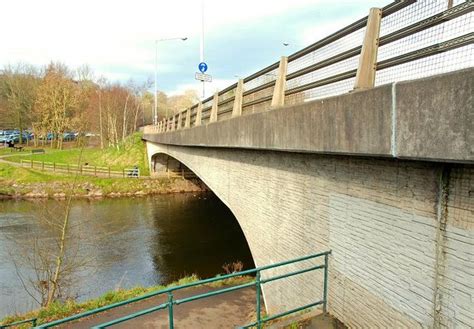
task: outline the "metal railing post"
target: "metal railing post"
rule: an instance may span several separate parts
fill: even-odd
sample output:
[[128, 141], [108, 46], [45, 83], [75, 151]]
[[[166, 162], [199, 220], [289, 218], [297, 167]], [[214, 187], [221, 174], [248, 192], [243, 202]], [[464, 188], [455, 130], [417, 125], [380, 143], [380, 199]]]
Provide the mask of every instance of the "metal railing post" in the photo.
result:
[[173, 294], [172, 292], [168, 292], [168, 309], [169, 323], [169, 327], [170, 329], [174, 329], [174, 323], [173, 306]]
[[323, 297], [323, 313], [326, 313], [327, 311], [327, 300], [328, 274], [328, 254], [325, 254], [324, 259], [325, 263], [324, 272], [324, 278]]
[[256, 305], [257, 329], [260, 329], [261, 327], [261, 285], [260, 281], [261, 275], [260, 271], [257, 271], [256, 276]]

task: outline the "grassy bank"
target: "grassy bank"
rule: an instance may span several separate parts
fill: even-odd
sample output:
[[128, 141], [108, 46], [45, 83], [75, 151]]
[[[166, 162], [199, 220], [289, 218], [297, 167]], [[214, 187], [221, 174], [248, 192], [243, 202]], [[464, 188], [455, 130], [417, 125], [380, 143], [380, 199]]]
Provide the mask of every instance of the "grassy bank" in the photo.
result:
[[[16, 166], [14, 165], [22, 160], [30, 160], [61, 163], [77, 165], [82, 150], [76, 148], [62, 150], [46, 149], [46, 154], [32, 154], [27, 151], [20, 153], [12, 152], [8, 149], [0, 149], [0, 155], [7, 155], [3, 159], [10, 163], [0, 163], [0, 198], [63, 198], [70, 193], [75, 179], [74, 175]], [[137, 179], [116, 177], [109, 178], [90, 176], [77, 176], [77, 186], [72, 193], [77, 197], [110, 197], [172, 193], [183, 192], [195, 192], [205, 190], [204, 185], [197, 181], [184, 180], [178, 177], [146, 178]], [[130, 136], [118, 148], [108, 148], [103, 150], [95, 148], [84, 148], [81, 160], [82, 164], [88, 163], [89, 166], [110, 166], [112, 170], [138, 165], [143, 176], [148, 174], [145, 147], [141, 139], [141, 134], [137, 133]]]
[[[73, 301], [61, 302], [56, 302], [48, 307], [33, 311], [20, 315], [16, 315], [5, 317], [0, 323], [4, 325], [14, 322], [21, 321], [26, 319], [37, 318], [37, 324], [47, 323], [59, 319], [115, 303], [156, 291], [162, 290], [169, 287], [186, 284], [198, 281], [200, 280], [195, 274], [181, 279], [166, 286], [160, 285], [148, 287], [137, 287], [129, 289], [121, 289], [108, 292], [98, 298], [92, 299], [85, 302], [77, 302]], [[237, 278], [228, 279], [223, 282], [218, 282], [214, 284], [205, 285], [211, 288], [229, 285], [235, 285], [249, 282], [254, 279], [250, 277], [235, 277]], [[29, 325], [24, 326], [29, 328]]]
[[[150, 178], [137, 179], [131, 178], [102, 178], [91, 176], [77, 176], [76, 187], [72, 193], [77, 197], [117, 197], [122, 196], [159, 194], [185, 192], [196, 192], [206, 190], [203, 184], [198, 181], [185, 180], [177, 177], [166, 178], [166, 177], [150, 179]], [[0, 198], [63, 198], [70, 193], [74, 180], [74, 175], [45, 172], [32, 169], [17, 167], [4, 163], [0, 163]]]
[[[131, 135], [122, 143], [117, 147], [110, 147], [105, 149], [93, 148], [84, 148], [82, 152], [81, 164], [88, 163], [89, 166], [96, 166], [111, 167], [112, 170], [120, 170], [125, 167], [129, 167], [138, 166], [142, 175], [148, 175], [149, 171], [146, 158], [145, 146], [141, 139], [142, 133], [136, 133]], [[12, 152], [8, 149], [1, 149], [0, 155], [9, 155], [4, 160], [15, 162], [19, 162], [22, 160], [30, 161], [28, 160], [51, 162], [61, 163], [73, 165], [77, 165], [80, 157], [81, 148], [74, 148], [59, 150], [48, 148], [43, 148], [46, 152], [43, 154], [27, 154], [31, 148], [26, 147], [25, 151], [21, 152]]]

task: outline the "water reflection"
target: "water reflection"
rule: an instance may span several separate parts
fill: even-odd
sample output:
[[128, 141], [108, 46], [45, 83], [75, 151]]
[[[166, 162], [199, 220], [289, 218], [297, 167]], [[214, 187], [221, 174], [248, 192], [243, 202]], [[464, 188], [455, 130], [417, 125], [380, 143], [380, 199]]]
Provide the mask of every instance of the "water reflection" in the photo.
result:
[[[213, 194], [180, 194], [178, 195], [166, 195], [148, 198], [110, 199], [97, 201], [81, 200], [74, 201], [71, 211], [72, 251], [71, 257], [83, 257], [88, 259], [88, 267], [82, 269], [75, 277], [75, 294], [81, 299], [97, 296], [108, 290], [115, 288], [168, 283], [185, 275], [195, 273], [204, 278], [212, 276], [222, 271], [221, 267], [224, 263], [236, 260], [242, 260], [247, 268], [253, 267], [253, 262], [245, 239], [236, 220], [227, 208]], [[59, 216], [65, 203], [51, 200], [39, 202], [9, 200], [0, 202], [0, 296], [0, 317], [16, 311], [21, 312], [36, 306], [31, 297], [27, 295], [21, 285], [9, 254], [14, 258], [19, 251], [18, 242], [26, 242], [36, 238], [54, 242], [54, 233], [40, 220], [47, 208], [50, 216]], [[29, 274], [28, 269], [24, 267], [19, 271]]]

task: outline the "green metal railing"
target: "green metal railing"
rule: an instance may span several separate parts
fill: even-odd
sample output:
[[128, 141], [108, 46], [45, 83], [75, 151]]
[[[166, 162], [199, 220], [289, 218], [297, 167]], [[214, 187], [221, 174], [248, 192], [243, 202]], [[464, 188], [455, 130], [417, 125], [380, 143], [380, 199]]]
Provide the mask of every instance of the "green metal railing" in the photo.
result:
[[[295, 259], [261, 267], [203, 280], [179, 286], [172, 287], [120, 302], [89, 311], [66, 318], [41, 325], [36, 328], [48, 328], [79, 319], [125, 305], [149, 298], [154, 296], [163, 295], [167, 295], [167, 301], [157, 306], [140, 311], [93, 327], [95, 329], [104, 328], [164, 309], [168, 309], [168, 314], [169, 328], [174, 329], [174, 306], [201, 299], [214, 296], [241, 289], [254, 286], [256, 287], [256, 321], [240, 328], [245, 328], [256, 327], [260, 329], [263, 323], [297, 312], [320, 305], [323, 305], [323, 312], [326, 312], [327, 308], [328, 274], [328, 257], [331, 251], [326, 251]], [[323, 295], [321, 300], [281, 313], [264, 318], [261, 315], [261, 286], [266, 283], [305, 273], [316, 270], [324, 270]], [[175, 299], [173, 292], [179, 290], [225, 280], [231, 278], [241, 276], [255, 274], [255, 279], [250, 282], [180, 299]], [[316, 265], [296, 271], [268, 278], [262, 278], [261, 273], [263, 271], [316, 258], [324, 258], [324, 264], [320, 265]]]

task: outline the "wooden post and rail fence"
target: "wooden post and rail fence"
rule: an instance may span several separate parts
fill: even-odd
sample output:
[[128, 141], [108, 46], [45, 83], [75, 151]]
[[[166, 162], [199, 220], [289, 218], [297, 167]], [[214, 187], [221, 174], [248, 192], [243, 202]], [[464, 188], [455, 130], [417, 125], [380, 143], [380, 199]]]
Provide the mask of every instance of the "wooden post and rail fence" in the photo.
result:
[[130, 177], [136, 178], [140, 177], [140, 169], [136, 167], [132, 168], [114, 169], [110, 167], [91, 165], [74, 165], [70, 164], [53, 162], [30, 160], [25, 160], [21, 159], [20, 161], [21, 167], [27, 167], [33, 169], [39, 169], [42, 171], [49, 171], [61, 173], [72, 174], [87, 175], [91, 176], [108, 177], [108, 178], [115, 177]]

